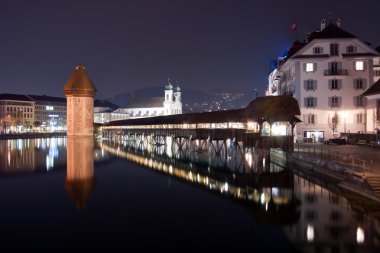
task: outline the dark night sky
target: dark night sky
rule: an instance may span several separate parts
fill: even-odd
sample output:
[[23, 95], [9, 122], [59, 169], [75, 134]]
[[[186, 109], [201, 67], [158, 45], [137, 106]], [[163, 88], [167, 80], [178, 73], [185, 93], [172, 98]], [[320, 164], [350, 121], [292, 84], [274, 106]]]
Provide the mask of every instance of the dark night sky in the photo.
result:
[[63, 86], [79, 62], [83, 64], [98, 90], [97, 98], [105, 98], [142, 87], [164, 85], [168, 75], [174, 80], [178, 80], [182, 87], [203, 89], [218, 88], [250, 90], [258, 87], [262, 95], [267, 83], [269, 60], [281, 55], [296, 38], [296, 34], [289, 31], [290, 26], [294, 21], [298, 22], [298, 38], [303, 39], [305, 34], [318, 28], [322, 17], [328, 18], [331, 11], [333, 18], [340, 17], [342, 21], [342, 28], [362, 39], [371, 43], [373, 47], [380, 45], [380, 0], [347, 1], [321, 0], [317, 1], [295, 0], [262, 1], [216, 0], [124, 0], [66, 0], [34, 1], [0, 0], [0, 93], [43, 94], [55, 96], [63, 96]]

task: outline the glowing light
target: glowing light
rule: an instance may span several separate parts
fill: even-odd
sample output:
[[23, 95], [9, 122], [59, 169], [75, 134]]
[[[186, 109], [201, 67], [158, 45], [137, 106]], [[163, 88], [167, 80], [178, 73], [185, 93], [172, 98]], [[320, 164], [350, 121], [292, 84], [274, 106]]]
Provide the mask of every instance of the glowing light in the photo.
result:
[[224, 187], [224, 191], [226, 191], [227, 193], [228, 189], [228, 184], [229, 183], [225, 182]]
[[276, 123], [272, 126], [272, 135], [278, 136], [282, 136], [286, 135], [286, 125], [282, 124], [278, 122]]
[[308, 242], [309, 241], [310, 242], [314, 241], [314, 235], [315, 237], [314, 228], [312, 225], [308, 225], [307, 228], [306, 234]]
[[255, 122], [248, 122], [247, 124], [247, 128], [250, 129], [254, 129], [255, 127]]
[[356, 237], [357, 243], [360, 244], [364, 243], [365, 237], [364, 230], [360, 227], [357, 228]]
[[265, 195], [263, 192], [260, 197], [260, 200], [263, 205], [265, 202]]
[[253, 161], [252, 163], [253, 159], [253, 158], [251, 153], [246, 153], [245, 156], [246, 162], [247, 162], [249, 167], [253, 167], [252, 166]]
[[169, 167], [169, 173], [172, 174], [173, 174], [173, 166], [171, 164]]

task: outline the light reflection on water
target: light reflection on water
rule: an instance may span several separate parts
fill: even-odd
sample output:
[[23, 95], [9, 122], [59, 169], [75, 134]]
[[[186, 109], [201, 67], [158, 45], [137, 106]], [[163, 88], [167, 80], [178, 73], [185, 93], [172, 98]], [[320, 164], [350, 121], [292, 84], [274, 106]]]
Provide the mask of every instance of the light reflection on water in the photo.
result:
[[223, 196], [238, 204], [243, 205], [254, 218], [282, 229], [290, 242], [302, 251], [339, 252], [353, 251], [358, 252], [372, 252], [379, 248], [380, 228], [378, 213], [367, 213], [355, 203], [348, 201], [346, 197], [336, 192], [333, 187], [324, 186], [294, 174], [289, 170], [269, 162], [268, 151], [248, 149], [241, 153], [237, 152], [232, 145], [227, 145], [228, 150], [218, 155], [212, 152], [196, 152], [189, 150], [178, 150], [169, 142], [165, 145], [152, 145], [148, 143], [132, 144], [126, 142], [116, 143], [105, 141], [94, 144], [92, 139], [51, 138], [47, 139], [13, 140], [0, 140], [0, 148], [1, 174], [6, 176], [33, 173], [42, 171], [47, 173], [59, 169], [66, 169], [66, 176], [64, 180], [64, 188], [77, 208], [89, 208], [86, 203], [97, 200], [89, 198], [97, 182], [103, 178], [95, 178], [94, 162], [106, 162], [112, 156], [122, 158], [141, 166], [180, 180], [215, 194]]

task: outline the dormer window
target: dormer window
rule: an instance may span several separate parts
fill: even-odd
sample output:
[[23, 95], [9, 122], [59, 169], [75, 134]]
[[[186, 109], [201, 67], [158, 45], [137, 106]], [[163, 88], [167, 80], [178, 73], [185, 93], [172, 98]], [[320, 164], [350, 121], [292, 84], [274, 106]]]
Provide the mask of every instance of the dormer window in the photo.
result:
[[347, 51], [346, 49], [347, 53], [355, 53], [356, 51], [356, 47], [352, 45], [348, 45], [350, 46], [347, 46]]
[[322, 54], [322, 48], [320, 47], [314, 47], [313, 49], [313, 53], [316, 54]]

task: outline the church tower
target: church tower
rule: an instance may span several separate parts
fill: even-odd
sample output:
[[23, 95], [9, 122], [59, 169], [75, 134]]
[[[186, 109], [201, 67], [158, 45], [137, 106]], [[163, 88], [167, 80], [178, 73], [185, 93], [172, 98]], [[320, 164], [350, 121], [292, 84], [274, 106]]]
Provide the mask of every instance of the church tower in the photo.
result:
[[97, 90], [87, 74], [83, 65], [78, 65], [73, 73], [70, 78], [64, 86], [64, 93], [67, 98], [67, 136], [93, 136], [94, 109], [94, 97]]
[[182, 114], [182, 110], [181, 93], [181, 88], [177, 85], [174, 89], [174, 114]]
[[173, 86], [171, 83], [169, 77], [168, 79], [168, 83], [169, 84], [165, 85], [165, 97], [163, 105], [164, 107], [164, 115], [169, 115], [173, 114], [173, 109], [172, 107], [174, 99], [173, 94]]

